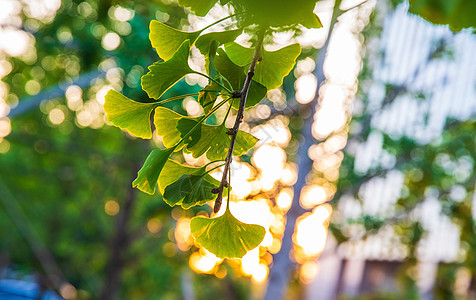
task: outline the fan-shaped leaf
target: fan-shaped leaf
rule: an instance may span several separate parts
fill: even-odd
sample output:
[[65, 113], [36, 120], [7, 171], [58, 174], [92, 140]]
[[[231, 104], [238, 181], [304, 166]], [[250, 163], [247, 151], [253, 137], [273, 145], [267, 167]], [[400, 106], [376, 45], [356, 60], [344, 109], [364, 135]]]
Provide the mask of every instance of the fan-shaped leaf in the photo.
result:
[[169, 148], [167, 149], [158, 149], [154, 150], [150, 153], [141, 169], [139, 170], [137, 178], [133, 181], [132, 185], [140, 190], [149, 194], [154, 194], [158, 179], [159, 175], [172, 152], [173, 152], [175, 148]]
[[165, 188], [178, 180], [181, 176], [186, 175], [200, 175], [204, 173], [203, 168], [201, 167], [192, 167], [181, 164], [171, 159], [169, 159], [166, 163], [163, 170], [160, 175], [158, 179], [158, 184], [160, 193], [164, 195]]
[[[262, 60], [258, 62], [253, 79], [265, 86], [268, 90], [277, 88], [282, 85], [284, 77], [293, 69], [297, 58], [301, 52], [301, 48], [299, 44], [294, 44], [275, 51], [262, 51]], [[243, 66], [248, 65], [251, 61], [254, 49], [244, 47], [236, 43], [230, 43], [225, 46], [225, 50], [228, 56], [233, 63]]]
[[222, 216], [212, 219], [199, 216], [192, 219], [190, 224], [192, 233], [196, 242], [206, 249], [220, 258], [242, 258], [246, 252], [258, 246], [262, 241], [265, 235], [265, 229], [261, 226], [252, 224], [248, 224], [241, 222], [234, 217], [228, 209]]
[[[231, 139], [231, 136], [226, 133], [228, 129], [223, 125], [214, 126], [212, 125], [202, 124], [201, 129], [200, 136], [198, 141], [194, 140], [193, 145], [187, 145], [187, 150], [191, 153], [193, 157], [197, 158], [206, 153], [207, 158], [212, 161], [225, 160], [229, 147]], [[252, 148], [257, 143], [258, 139], [246, 132], [239, 130], [236, 139], [233, 154], [235, 156], [240, 156]], [[181, 130], [179, 121], [179, 126], [178, 130]]]
[[156, 20], [152, 20], [150, 24], [150, 32], [149, 37], [152, 45], [156, 50], [159, 56], [165, 61], [169, 60], [180, 47], [184, 41], [189, 40], [189, 45], [193, 44], [201, 32], [202, 31], [188, 32], [178, 30]]
[[297, 24], [301, 24], [309, 28], [318, 28], [320, 23], [310, 22], [317, 0], [301, 0], [298, 2], [286, 0], [234, 0], [234, 2], [239, 11], [244, 11], [249, 22], [269, 26], [289, 26]]
[[205, 114], [207, 114], [212, 108], [216, 100], [220, 93], [221, 89], [221, 87], [216, 83], [212, 81], [211, 83], [206, 86], [206, 87], [199, 91], [198, 100], [198, 101], [202, 107]]
[[[234, 90], [241, 90], [245, 81], [246, 77], [246, 72], [245, 67], [241, 67], [237, 65], [230, 60], [227, 55], [222, 49], [218, 49], [218, 55], [215, 59], [215, 65], [218, 72], [229, 81], [232, 86]], [[260, 84], [254, 80], [252, 80], [250, 86], [247, 99], [245, 108], [251, 107], [259, 103], [266, 95], [267, 91], [266, 87]], [[237, 110], [239, 106], [239, 101], [234, 101], [233, 106]]]
[[172, 58], [164, 62], [157, 62], [150, 66], [149, 67], [149, 71], [146, 75], [142, 76], [142, 87], [151, 98], [158, 99], [172, 86], [187, 74], [194, 72], [188, 65], [188, 60], [190, 49], [190, 41], [186, 39], [175, 53]]
[[104, 109], [106, 113], [107, 120], [111, 122], [116, 126], [122, 129], [126, 129], [131, 134], [138, 137], [146, 139], [150, 139], [152, 136], [150, 121], [150, 117], [152, 110], [158, 105], [155, 103], [142, 103], [134, 101], [111, 89], [108, 92], [105, 97]]
[[218, 1], [219, 0], [179, 0], [179, 4], [183, 6], [188, 7], [193, 11], [194, 11], [196, 15], [204, 17], [208, 12]]
[[[197, 120], [193, 118], [186, 117], [175, 112], [167, 108], [163, 107], [157, 107], [154, 114], [154, 124], [156, 128], [157, 135], [162, 137], [162, 141], [165, 146], [169, 148], [175, 146], [181, 139], [181, 134], [182, 132], [177, 129], [178, 123], [179, 120], [184, 119]], [[182, 148], [183, 144], [177, 147], [176, 150], [180, 150]], [[183, 128], [182, 131], [186, 131]]]
[[199, 50], [205, 56], [209, 55], [210, 45], [213, 41], [217, 41], [219, 45], [228, 43], [233, 41], [242, 33], [243, 29], [237, 29], [233, 30], [229, 30], [220, 32], [213, 32], [202, 35], [196, 41], [195, 45]]
[[206, 202], [213, 200], [217, 197], [217, 194], [213, 194], [211, 190], [218, 187], [220, 183], [209, 175], [204, 173], [206, 168], [202, 168], [202, 175], [190, 175], [192, 174], [183, 175], [175, 182], [165, 188], [164, 199], [169, 206], [180, 205], [185, 209], [187, 209], [194, 206], [206, 204]]

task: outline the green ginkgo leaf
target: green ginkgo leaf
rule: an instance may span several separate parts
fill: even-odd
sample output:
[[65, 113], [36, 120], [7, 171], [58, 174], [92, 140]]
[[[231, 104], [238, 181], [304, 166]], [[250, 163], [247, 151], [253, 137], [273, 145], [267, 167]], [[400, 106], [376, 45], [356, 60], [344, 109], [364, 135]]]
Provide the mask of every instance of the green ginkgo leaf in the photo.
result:
[[203, 167], [194, 167], [183, 165], [171, 159], [169, 159], [166, 163], [162, 171], [159, 176], [158, 181], [158, 185], [160, 193], [164, 195], [165, 188], [175, 182], [184, 175], [199, 175], [204, 174]]
[[187, 74], [194, 72], [188, 65], [188, 60], [190, 49], [190, 41], [186, 40], [179, 48], [170, 59], [164, 62], [157, 62], [150, 66], [149, 67], [149, 71], [146, 75], [142, 76], [142, 88], [146, 91], [150, 98], [158, 99], [172, 86]]
[[158, 178], [163, 168], [169, 157], [175, 148], [168, 148], [166, 149], [156, 149], [151, 152], [144, 163], [141, 169], [139, 170], [137, 178], [133, 181], [132, 186], [137, 188], [142, 191], [151, 195], [155, 193], [156, 186], [158, 181]]
[[152, 110], [158, 105], [155, 103], [142, 103], [134, 101], [128, 98], [116, 91], [111, 89], [108, 92], [105, 97], [104, 109], [106, 113], [106, 119], [119, 128], [127, 130], [131, 134], [140, 138], [149, 139], [152, 137], [152, 132], [150, 122], [150, 117]]
[[198, 100], [198, 101], [202, 107], [205, 114], [207, 114], [212, 108], [216, 100], [220, 93], [221, 89], [221, 87], [215, 82], [213, 81], [206, 86], [206, 87], [199, 91]]
[[223, 215], [213, 219], [200, 216], [192, 218], [190, 226], [193, 237], [198, 244], [220, 258], [241, 258], [250, 250], [258, 246], [263, 241], [266, 231], [262, 226], [253, 224], [247, 224], [240, 221], [235, 218], [227, 208]]
[[205, 16], [208, 12], [218, 1], [219, 0], [179, 0], [179, 4], [183, 6], [188, 7], [198, 16]]
[[[215, 126], [213, 125], [201, 124], [200, 140], [194, 141], [193, 146], [187, 145], [187, 150], [191, 153], [193, 157], [197, 158], [206, 153], [207, 158], [212, 161], [225, 160], [229, 147], [231, 139], [231, 136], [227, 134], [228, 128], [225, 127], [224, 124]], [[255, 145], [258, 139], [246, 132], [239, 130], [237, 135], [233, 152], [233, 156], [239, 156], [245, 153]]]
[[243, 12], [248, 20], [248, 24], [249, 22], [266, 26], [278, 27], [283, 26], [291, 26], [297, 24], [301, 24], [309, 28], [317, 28], [322, 27], [321, 23], [311, 19], [312, 18], [316, 18], [312, 16], [317, 0], [301, 0], [297, 3], [293, 1], [285, 0], [233, 0], [232, 2], [238, 12]]
[[[184, 119], [197, 120], [196, 118], [192, 118], [186, 117], [175, 112], [167, 108], [163, 107], [157, 107], [154, 114], [154, 124], [156, 128], [157, 135], [162, 137], [162, 141], [165, 147], [169, 148], [177, 145], [180, 141], [182, 132], [177, 129], [179, 120]], [[184, 144], [182, 142], [175, 150], [180, 150]], [[182, 131], [186, 131], [183, 128]]]
[[[227, 55], [223, 50], [224, 49], [218, 48], [218, 54], [215, 59], [215, 65], [217, 70], [232, 86], [234, 90], [241, 90], [245, 81], [247, 69], [245, 67], [241, 67], [237, 65], [230, 60]], [[266, 87], [262, 85], [254, 80], [252, 80], [249, 89], [245, 108], [251, 107], [259, 103], [266, 95], [267, 91]], [[233, 108], [238, 109], [240, 101], [233, 101]]]
[[213, 32], [201, 35], [196, 41], [195, 45], [202, 54], [206, 56], [209, 55], [210, 46], [213, 41], [217, 41], [219, 45], [228, 43], [233, 41], [244, 31], [241, 29], [237, 29], [233, 30], [229, 30], [220, 32]]
[[178, 30], [156, 20], [152, 20], [150, 24], [150, 32], [149, 37], [152, 45], [156, 50], [159, 56], [165, 61], [169, 60], [180, 47], [184, 41], [189, 40], [189, 45], [193, 44], [201, 32], [202, 31], [188, 32]]
[[[165, 202], [171, 206], [180, 205], [185, 209], [195, 206], [203, 205], [210, 201], [214, 200], [217, 196], [217, 194], [213, 194], [211, 190], [218, 187], [220, 183], [209, 175], [208, 174], [196, 175], [187, 174], [181, 176], [177, 181], [166, 187], [163, 195]], [[202, 168], [202, 172], [205, 172], [205, 168]]]
[[[293, 69], [297, 58], [301, 52], [301, 48], [299, 44], [293, 44], [275, 51], [262, 51], [262, 60], [258, 62], [253, 79], [259, 83], [265, 86], [268, 90], [275, 89], [282, 85], [284, 77]], [[230, 43], [225, 46], [225, 51], [232, 62], [240, 66], [248, 65], [251, 61], [253, 55], [254, 49], [244, 47], [236, 43]]]

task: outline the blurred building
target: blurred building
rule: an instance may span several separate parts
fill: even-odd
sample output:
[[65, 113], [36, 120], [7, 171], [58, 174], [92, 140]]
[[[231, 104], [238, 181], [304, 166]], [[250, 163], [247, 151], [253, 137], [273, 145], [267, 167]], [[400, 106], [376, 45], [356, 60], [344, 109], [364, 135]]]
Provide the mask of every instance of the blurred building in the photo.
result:
[[[396, 138], [406, 136], [418, 142], [422, 147], [441, 135], [448, 119], [466, 120], [476, 115], [476, 36], [468, 29], [454, 34], [445, 26], [435, 26], [414, 15], [408, 14], [408, 4], [404, 3], [384, 17], [380, 37], [375, 45], [378, 49], [369, 49], [378, 59], [368, 59], [372, 69], [372, 83], [365, 90], [365, 103], [357, 99], [354, 109], [359, 110], [365, 105], [369, 115], [370, 135], [363, 141], [352, 141], [351, 135], [347, 148], [355, 157], [355, 171], [363, 175], [372, 168], [383, 166], [391, 170], [399, 164], [397, 158], [383, 150], [383, 133]], [[384, 225], [379, 232], [364, 239], [353, 239], [338, 246], [334, 238], [329, 234], [326, 247], [319, 259], [319, 274], [308, 287], [308, 299], [334, 299], [339, 296], [352, 297], [365, 294], [396, 291], [395, 276], [408, 253], [405, 246], [401, 244], [391, 225]], [[431, 299], [439, 264], [455, 262], [460, 250], [460, 231], [447, 216], [442, 214], [440, 201], [429, 192], [412, 213], [427, 232], [419, 244], [417, 252], [418, 258], [417, 283], [422, 299]], [[395, 215], [395, 204], [401, 193], [404, 178], [400, 171], [395, 169], [362, 185], [358, 193], [360, 199], [345, 194], [340, 198], [337, 212], [342, 218], [352, 219], [364, 215], [376, 216], [384, 218]], [[461, 274], [459, 279], [466, 288], [466, 295], [475, 287], [470, 287], [471, 275]]]

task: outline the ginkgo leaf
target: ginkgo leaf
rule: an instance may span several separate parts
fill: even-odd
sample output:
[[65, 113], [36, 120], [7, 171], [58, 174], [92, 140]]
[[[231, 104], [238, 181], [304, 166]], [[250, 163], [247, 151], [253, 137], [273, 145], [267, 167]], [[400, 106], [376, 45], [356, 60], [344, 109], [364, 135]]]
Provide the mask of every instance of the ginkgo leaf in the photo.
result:
[[[195, 206], [205, 204], [209, 201], [214, 200], [217, 196], [217, 194], [213, 194], [211, 190], [218, 187], [220, 183], [216, 180], [207, 174], [195, 175], [186, 174], [181, 176], [178, 180], [165, 188], [164, 199], [169, 206], [180, 205], [185, 209]], [[201, 172], [205, 172], [204, 167]]]
[[156, 20], [152, 20], [150, 24], [150, 32], [149, 37], [152, 45], [156, 50], [159, 56], [165, 61], [169, 60], [180, 47], [184, 41], [189, 40], [190, 43], [189, 46], [193, 44], [201, 32], [202, 31], [188, 32], [178, 30]]
[[266, 231], [262, 226], [253, 224], [247, 224], [240, 221], [235, 218], [227, 208], [223, 215], [213, 219], [200, 216], [192, 218], [190, 226], [193, 237], [198, 244], [220, 258], [240, 258], [244, 256], [246, 252], [258, 246], [263, 241]]
[[108, 92], [105, 97], [104, 109], [106, 113], [106, 119], [119, 128], [127, 130], [131, 134], [140, 138], [149, 139], [152, 137], [152, 132], [150, 122], [150, 117], [152, 110], [158, 105], [155, 103], [142, 103], [134, 101], [111, 89]]
[[[277, 88], [282, 85], [284, 77], [293, 69], [297, 58], [301, 52], [301, 48], [299, 44], [296, 43], [280, 49], [276, 51], [265, 51], [263, 48], [262, 55], [262, 60], [258, 62], [253, 79], [254, 80], [263, 85], [269, 90]], [[248, 65], [251, 61], [254, 49], [244, 47], [236, 43], [230, 43], [225, 46], [225, 50], [228, 56], [233, 63], [243, 66]]]
[[234, 0], [235, 8], [239, 12], [244, 12], [249, 22], [266, 26], [278, 27], [283, 26], [289, 26], [297, 24], [301, 24], [309, 28], [320, 28], [319, 23], [308, 21], [315, 7], [317, 0], [300, 0], [299, 3], [287, 0]]
[[163, 170], [159, 176], [158, 181], [159, 190], [161, 194], [164, 194], [166, 187], [175, 182], [182, 176], [187, 174], [190, 175], [199, 175], [204, 174], [203, 167], [194, 167], [183, 165], [169, 158], [165, 165]]
[[219, 45], [228, 43], [233, 41], [244, 31], [241, 29], [237, 29], [233, 30], [229, 30], [220, 32], [213, 32], [201, 35], [196, 41], [195, 45], [202, 54], [206, 56], [209, 55], [210, 45], [213, 41], [217, 41]]
[[[215, 59], [215, 65], [218, 72], [224, 77], [225, 77], [232, 86], [234, 90], [241, 90], [245, 81], [246, 77], [245, 73], [246, 73], [245, 67], [241, 67], [237, 65], [230, 60], [227, 55], [223, 50], [219, 48], [218, 50], [218, 54]], [[266, 87], [260, 84], [254, 80], [252, 80], [249, 89], [245, 108], [251, 107], [259, 103], [266, 95], [267, 91]], [[239, 101], [233, 101], [233, 108], [238, 109], [239, 105]]]
[[[163, 107], [157, 107], [154, 114], [154, 123], [156, 130], [157, 135], [162, 137], [162, 141], [165, 147], [169, 148], [175, 146], [181, 139], [181, 134], [182, 132], [177, 129], [178, 125], [178, 121], [182, 119], [186, 119], [197, 120], [193, 118], [186, 117], [175, 112], [167, 108]], [[180, 150], [182, 148], [183, 144], [178, 146], [176, 150]]]
[[188, 7], [198, 16], [205, 16], [208, 12], [218, 1], [219, 0], [179, 0], [179, 4], [183, 6]]
[[163, 168], [169, 157], [174, 150], [174, 148], [169, 148], [167, 149], [156, 149], [151, 152], [144, 163], [141, 169], [139, 170], [137, 178], [133, 181], [132, 185], [140, 190], [149, 194], [154, 194], [159, 176]]
[[158, 99], [172, 86], [187, 74], [194, 72], [188, 65], [188, 60], [190, 49], [190, 41], [186, 39], [175, 53], [172, 58], [164, 62], [157, 62], [150, 66], [149, 67], [149, 71], [146, 75], [142, 76], [142, 88], [146, 91], [150, 98]]
[[[193, 146], [187, 145], [187, 150], [191, 153], [193, 157], [197, 158], [206, 153], [206, 157], [212, 161], [225, 160], [229, 147], [231, 139], [231, 136], [226, 133], [228, 129], [223, 125], [225, 124], [215, 126], [213, 125], [202, 124], [201, 127], [200, 138], [198, 142], [194, 141]], [[239, 156], [245, 153], [255, 145], [258, 139], [246, 132], [239, 130], [237, 135], [233, 152], [233, 156]]]
[[212, 108], [216, 100], [220, 93], [221, 89], [221, 88], [217, 83], [212, 81], [211, 83], [206, 86], [206, 87], [199, 91], [198, 100], [198, 101], [202, 107], [205, 114], [207, 114]]

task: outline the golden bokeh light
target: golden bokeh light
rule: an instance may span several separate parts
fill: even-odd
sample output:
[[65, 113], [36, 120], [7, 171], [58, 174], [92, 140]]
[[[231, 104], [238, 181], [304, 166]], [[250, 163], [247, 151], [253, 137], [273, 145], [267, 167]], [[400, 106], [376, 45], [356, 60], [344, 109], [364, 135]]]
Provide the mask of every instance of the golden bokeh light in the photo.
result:
[[290, 188], [286, 188], [281, 190], [276, 200], [276, 203], [278, 207], [284, 211], [287, 211], [291, 206], [293, 199], [293, 190]]
[[305, 214], [298, 219], [297, 228], [294, 238], [295, 242], [298, 247], [296, 252], [303, 255], [305, 257], [315, 257], [321, 253], [324, 249], [327, 235], [327, 222], [328, 222], [332, 212], [332, 207], [328, 204], [324, 204], [315, 208], [312, 213]]
[[160, 219], [158, 218], [152, 218], [148, 220], [147, 225], [147, 229], [153, 234], [157, 234], [162, 228], [162, 223]]
[[194, 241], [193, 237], [191, 233], [190, 224], [190, 218], [182, 217], [177, 221], [177, 224], [175, 230], [175, 239], [177, 243], [177, 247], [182, 251], [186, 251], [189, 250], [194, 243]]
[[201, 247], [200, 251], [192, 253], [189, 260], [189, 265], [195, 272], [208, 274], [212, 274], [216, 268], [223, 260], [217, 257], [213, 254], [206, 250]]
[[104, 209], [107, 215], [114, 216], [118, 214], [120, 210], [120, 206], [118, 202], [114, 200], [107, 200], [105, 204]]

